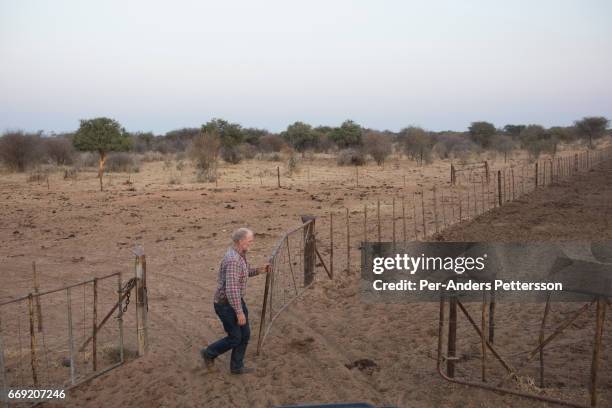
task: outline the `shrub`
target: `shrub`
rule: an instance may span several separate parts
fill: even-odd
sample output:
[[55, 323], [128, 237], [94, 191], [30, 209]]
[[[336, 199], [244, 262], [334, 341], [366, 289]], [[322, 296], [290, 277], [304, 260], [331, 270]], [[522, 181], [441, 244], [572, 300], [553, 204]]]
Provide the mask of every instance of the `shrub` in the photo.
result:
[[299, 171], [298, 166], [298, 160], [295, 154], [291, 154], [287, 162], [287, 174], [290, 176]]
[[45, 139], [44, 140], [44, 147], [48, 158], [57, 165], [70, 165], [74, 163], [75, 155], [75, 151], [71, 141], [63, 137], [50, 137]]
[[411, 126], [403, 129], [399, 133], [398, 138], [403, 147], [406, 154], [411, 158], [421, 164], [424, 162], [431, 163], [432, 159], [433, 137], [420, 127]]
[[165, 156], [161, 153], [157, 151], [146, 151], [142, 156], [141, 160], [144, 162], [150, 162], [163, 161]]
[[140, 168], [140, 164], [138, 159], [132, 154], [125, 152], [114, 152], [109, 154], [106, 163], [107, 168], [108, 172], [139, 172]]
[[19, 172], [23, 172], [31, 166], [40, 162], [43, 156], [41, 149], [41, 139], [39, 134], [27, 134], [21, 131], [7, 133], [0, 138], [0, 159], [8, 169]]
[[286, 144], [281, 136], [273, 134], [268, 134], [260, 137], [259, 142], [259, 147], [260, 151], [267, 153], [274, 152], [280, 152], [281, 150]]
[[252, 159], [256, 156], [257, 152], [257, 150], [255, 146], [251, 144], [246, 143], [242, 143], [238, 148], [240, 156], [245, 159]]
[[350, 165], [361, 166], [365, 164], [366, 162], [364, 153], [360, 149], [351, 148], [345, 149], [339, 152], [337, 160], [337, 164], [341, 166]]
[[[220, 138], [217, 132], [213, 131], [205, 131], [193, 139], [188, 151], [188, 153], [196, 168], [196, 177], [198, 181], [206, 179], [210, 179], [210, 174], [216, 174], [217, 170], [219, 153], [220, 152], [221, 142]], [[206, 178], [202, 176], [206, 174]]]
[[382, 165], [386, 159], [392, 152], [392, 142], [391, 137], [383, 133], [374, 131], [370, 131], [365, 134], [363, 142], [364, 146], [364, 151], [374, 159], [378, 165]]
[[242, 158], [238, 146], [230, 146], [228, 147], [222, 147], [221, 152], [221, 156], [225, 162], [232, 164], [237, 164], [241, 162]]

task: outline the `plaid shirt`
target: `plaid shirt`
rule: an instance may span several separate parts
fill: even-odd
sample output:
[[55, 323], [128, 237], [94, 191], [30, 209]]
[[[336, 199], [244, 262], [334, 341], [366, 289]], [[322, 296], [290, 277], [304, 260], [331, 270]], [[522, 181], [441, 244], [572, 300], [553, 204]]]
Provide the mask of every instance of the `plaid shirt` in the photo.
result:
[[220, 266], [219, 271], [217, 288], [214, 297], [214, 302], [218, 303], [227, 300], [237, 314], [242, 313], [242, 308], [241, 299], [245, 296], [247, 277], [258, 275], [258, 269], [249, 267], [245, 255], [239, 253], [231, 246], [225, 254]]

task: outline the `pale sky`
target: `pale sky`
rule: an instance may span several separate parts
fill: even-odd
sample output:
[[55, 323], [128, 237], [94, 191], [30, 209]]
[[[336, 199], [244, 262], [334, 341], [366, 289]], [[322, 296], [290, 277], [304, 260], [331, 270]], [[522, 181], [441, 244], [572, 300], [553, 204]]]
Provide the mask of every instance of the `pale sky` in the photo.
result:
[[129, 130], [161, 133], [181, 127], [197, 127], [214, 117], [279, 132], [298, 119], [316, 125], [339, 125], [347, 117], [366, 127], [395, 130], [414, 124], [433, 130], [465, 130], [472, 121], [487, 120], [499, 127], [509, 123], [538, 123], [545, 126], [568, 125], [586, 115], [602, 115], [612, 119], [612, 0], [450, 1], [313, 1], [152, 1], [64, 1], [0, 0], [0, 130], [65, 131], [77, 129], [80, 119], [102, 116], [113, 117]]

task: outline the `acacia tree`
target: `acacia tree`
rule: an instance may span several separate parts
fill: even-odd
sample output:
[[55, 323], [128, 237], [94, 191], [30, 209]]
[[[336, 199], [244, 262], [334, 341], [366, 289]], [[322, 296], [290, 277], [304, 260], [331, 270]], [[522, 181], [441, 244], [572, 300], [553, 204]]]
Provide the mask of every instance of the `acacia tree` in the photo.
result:
[[340, 148], [347, 148], [356, 146], [360, 146], [362, 143], [362, 129], [360, 125], [351, 120], [345, 120], [340, 127], [335, 128], [331, 131], [329, 136], [332, 141]]
[[298, 152], [302, 153], [302, 158], [307, 149], [315, 147], [317, 143], [319, 134], [313, 130], [311, 125], [298, 121], [288, 126], [286, 131], [282, 132], [281, 135], [285, 140], [289, 144]]
[[491, 137], [496, 133], [496, 129], [494, 125], [488, 122], [481, 121], [479, 122], [472, 122], [469, 128], [469, 132], [471, 137], [474, 142], [485, 148], [489, 147]]
[[593, 149], [593, 139], [595, 139], [604, 136], [607, 128], [609, 124], [609, 120], [604, 117], [585, 117], [582, 119], [574, 122], [575, 127], [579, 135], [584, 137], [588, 137], [589, 143], [589, 148]]
[[125, 151], [129, 150], [132, 144], [131, 139], [125, 130], [118, 122], [112, 119], [104, 117], [97, 118], [80, 121], [80, 126], [74, 136], [73, 143], [76, 149], [81, 151], [98, 152], [99, 156], [99, 166], [98, 175], [100, 183], [100, 191], [103, 191], [103, 178], [104, 168], [108, 153], [115, 151]]

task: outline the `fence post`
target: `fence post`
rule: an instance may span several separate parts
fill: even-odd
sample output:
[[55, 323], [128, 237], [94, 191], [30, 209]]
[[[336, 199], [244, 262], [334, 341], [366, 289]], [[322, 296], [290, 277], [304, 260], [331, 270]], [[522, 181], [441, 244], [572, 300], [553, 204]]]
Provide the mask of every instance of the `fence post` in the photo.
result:
[[433, 194], [434, 214], [434, 221], [436, 235], [439, 231], [438, 224], [437, 203], [437, 200], [436, 187], [434, 184], [433, 189]]
[[303, 255], [304, 275], [304, 286], [311, 284], [314, 279], [316, 257], [315, 246], [315, 217], [308, 215], [302, 215], [301, 219], [303, 223], [311, 222], [304, 228], [304, 251]]
[[378, 199], [377, 202], [377, 215], [378, 231], [377, 229], [378, 235], [378, 242], [381, 242], [381, 226], [380, 207], [380, 199]]
[[456, 349], [457, 318], [457, 298], [455, 293], [450, 295], [449, 304], [449, 320], [448, 335], [447, 358], [447, 374], [450, 378], [454, 378], [454, 374]]
[[71, 288], [66, 288], [67, 306], [68, 328], [69, 343], [70, 363], [70, 370], [71, 384], [74, 385], [75, 383], [75, 376], [76, 372], [75, 368], [74, 347], [73, 326], [71, 300]]
[[29, 323], [30, 333], [30, 337], [31, 361], [32, 375], [34, 386], [38, 386], [37, 366], [36, 351], [37, 344], [36, 340], [36, 336], [34, 328], [34, 312], [33, 297], [31, 292], [28, 297]]
[[395, 252], [396, 238], [396, 234], [395, 205], [395, 197], [393, 197], [392, 200], [392, 234], [393, 248]]
[[535, 165], [535, 187], [538, 187], [538, 163], [536, 160]]
[[455, 185], [455, 171], [454, 166], [451, 162], [450, 171], [450, 173], [451, 185]]
[[330, 210], [330, 272], [332, 279], [333, 277], [334, 271], [333, 264], [334, 258], [333, 253], [334, 249], [333, 232], [333, 214]]
[[427, 235], [426, 222], [425, 214], [424, 197], [424, 189], [422, 189], [421, 194], [422, 213], [423, 221], [423, 237], [425, 241], [425, 239]]
[[281, 167], [277, 166], [277, 187], [280, 188], [281, 188], [280, 177], [280, 168]]
[[350, 272], [350, 216], [348, 206], [346, 209], [346, 223], [347, 243], [347, 272]]
[[364, 204], [364, 214], [363, 233], [363, 241], [366, 242], [368, 241], [367, 226], [367, 204]]
[[485, 173], [487, 184], [490, 180], [490, 176], [488, 160], [484, 162], [485, 166]]
[[[119, 333], [120, 360], [122, 364], [124, 361], [124, 347], [123, 314], [123, 310], [119, 308], [117, 319], [118, 319]], [[118, 280], [118, 303], [121, 303], [122, 299], [122, 275], [120, 272], [117, 276]], [[121, 308], [121, 304], [119, 307]]]
[[606, 302], [600, 295], [597, 299], [596, 320], [596, 328], [595, 332], [591, 370], [591, 406], [597, 406], [597, 387], [598, 377], [599, 359], [602, 340], [603, 330], [605, 320]]
[[[502, 194], [501, 183], [502, 185], [501, 178], [501, 170], [498, 170], [498, 201], [500, 208], [502, 205]], [[536, 175], [537, 173], [537, 162], [536, 164]]]
[[93, 325], [92, 332], [93, 330], [92, 337], [92, 357], [93, 371], [96, 372], [97, 370], [97, 334], [98, 330], [97, 325], [97, 313], [98, 295], [97, 278], [94, 278], [93, 283]]
[[405, 209], [405, 196], [402, 196], [402, 216], [403, 236], [403, 240], [405, 244], [407, 241], [407, 230], [406, 226]]
[[4, 350], [3, 346], [1, 324], [0, 326], [0, 386], [0, 400], [3, 404], [2, 405], [7, 408], [9, 407], [8, 396], [7, 394], [8, 390], [8, 385], [6, 376], [4, 356]]
[[[35, 296], [36, 308], [36, 313], [38, 329], [38, 332], [42, 332], [43, 328], [42, 315], [40, 300], [39, 296]], [[37, 295], [39, 292], [39, 282], [35, 260], [32, 263], [33, 272], [34, 288], [34, 293]]]
[[137, 328], [138, 340], [138, 355], [143, 356], [148, 349], [148, 324], [147, 319], [148, 305], [146, 279], [146, 260], [143, 248], [138, 246], [134, 249], [135, 261], [136, 289]]

